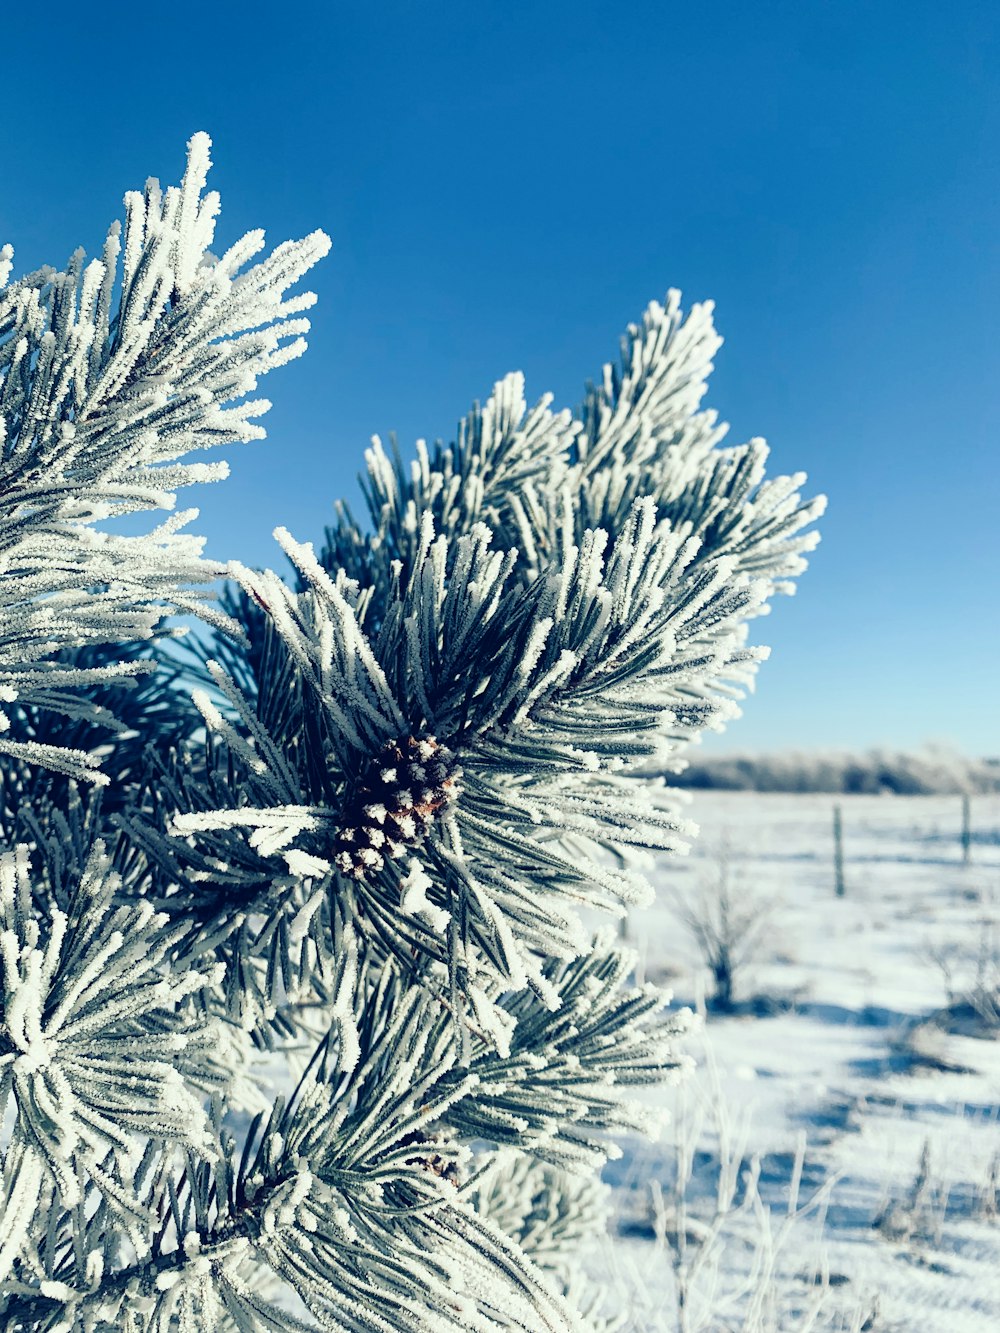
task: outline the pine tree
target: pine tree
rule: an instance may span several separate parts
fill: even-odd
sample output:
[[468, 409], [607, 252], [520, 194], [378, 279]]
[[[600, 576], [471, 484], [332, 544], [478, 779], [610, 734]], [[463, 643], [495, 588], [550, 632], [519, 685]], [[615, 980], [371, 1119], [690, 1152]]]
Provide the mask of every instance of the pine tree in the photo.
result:
[[765, 444], [723, 448], [724, 427], [700, 405], [718, 341], [707, 303], [683, 316], [676, 292], [649, 307], [575, 414], [525, 402], [522, 377], [510, 374], [461, 421], [453, 444], [419, 445], [411, 462], [375, 439], [367, 455], [366, 521], [340, 506], [319, 550], [277, 529], [289, 576], [206, 561], [184, 510], [127, 537], [110, 520], [173, 508], [179, 487], [223, 478], [226, 464], [186, 461], [192, 451], [260, 437], [257, 378], [301, 352], [311, 296], [288, 291], [329, 246], [320, 232], [261, 259], [262, 232], [211, 255], [218, 197], [205, 191], [209, 140], [195, 135], [181, 187], [129, 195], [99, 259], [32, 274], [0, 290], [0, 963], [0, 1105], [4, 1114], [0, 1241], [1, 1327], [38, 1333], [306, 1330], [583, 1330], [607, 1318], [574, 1261], [606, 1223], [598, 1172], [623, 1133], [655, 1133], [658, 1118], [633, 1090], [679, 1077], [685, 1020], [654, 987], [634, 985], [630, 953], [583, 924], [650, 900], [634, 850], [681, 851], [693, 832], [665, 780], [699, 732], [728, 722], [765, 651], [747, 646], [747, 625], [803, 569], [821, 502], [800, 500], [801, 475], [765, 481]]

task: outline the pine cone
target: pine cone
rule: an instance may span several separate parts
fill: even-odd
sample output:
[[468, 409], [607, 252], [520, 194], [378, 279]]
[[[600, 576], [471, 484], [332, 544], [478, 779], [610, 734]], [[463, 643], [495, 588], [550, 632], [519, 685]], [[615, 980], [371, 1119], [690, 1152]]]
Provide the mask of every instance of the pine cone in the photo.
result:
[[[417, 1165], [451, 1184], [457, 1188], [460, 1183], [460, 1172], [457, 1163], [431, 1151], [405, 1160], [407, 1165]], [[417, 1145], [433, 1147], [438, 1140], [431, 1136], [420, 1131], [410, 1131], [399, 1140], [399, 1146], [406, 1147]]]
[[385, 859], [398, 857], [421, 841], [436, 815], [455, 799], [460, 772], [454, 754], [432, 736], [406, 736], [385, 745], [349, 796], [343, 812], [343, 825], [334, 845], [334, 863], [343, 874], [361, 879], [384, 868]]

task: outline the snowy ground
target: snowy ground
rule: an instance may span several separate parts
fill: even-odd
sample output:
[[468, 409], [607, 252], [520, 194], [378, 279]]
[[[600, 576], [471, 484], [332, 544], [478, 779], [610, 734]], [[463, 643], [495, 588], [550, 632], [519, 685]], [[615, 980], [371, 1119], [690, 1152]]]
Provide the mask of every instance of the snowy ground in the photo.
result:
[[[625, 1294], [633, 1330], [840, 1329], [882, 1333], [994, 1333], [1000, 1326], [1000, 1123], [1000, 1033], [961, 1001], [981, 977], [996, 983], [1000, 961], [1000, 796], [972, 799], [972, 864], [962, 865], [959, 798], [842, 797], [847, 895], [834, 894], [832, 820], [834, 797], [695, 792], [690, 812], [703, 831], [691, 855], [658, 866], [658, 904], [628, 923], [647, 978], [673, 985], [678, 1002], [698, 1005], [707, 977], [689, 933], [678, 921], [676, 895], [713, 895], [725, 874], [735, 903], [753, 902], [765, 923], [756, 957], [737, 974], [735, 1014], [707, 1016], [704, 1032], [690, 1047], [701, 1065], [693, 1086], [668, 1098], [695, 1149], [687, 1198], [694, 1219], [675, 1224], [676, 1130], [652, 1148], [629, 1145], [605, 1175], [615, 1188], [618, 1235], [603, 1279]], [[671, 1237], [688, 1236], [688, 1259], [696, 1258], [724, 1163], [731, 1158], [738, 1179], [759, 1155], [761, 1197], [769, 1207], [773, 1234], [780, 1231], [803, 1135], [800, 1205], [827, 1182], [813, 1212], [761, 1247], [762, 1216], [741, 1184], [691, 1285], [688, 1325], [678, 1325], [670, 1262]], [[743, 1282], [754, 1263], [764, 1272]]]

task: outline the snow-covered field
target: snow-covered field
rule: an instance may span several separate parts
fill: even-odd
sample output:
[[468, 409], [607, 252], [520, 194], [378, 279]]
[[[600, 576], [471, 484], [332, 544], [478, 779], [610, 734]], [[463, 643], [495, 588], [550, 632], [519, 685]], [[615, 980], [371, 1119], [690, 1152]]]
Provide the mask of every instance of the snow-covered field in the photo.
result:
[[[739, 912], [749, 904], [760, 927], [755, 954], [735, 973], [735, 1013], [708, 1013], [704, 1029], [689, 1045], [700, 1066], [690, 1086], [669, 1093], [676, 1123], [653, 1148], [630, 1145], [605, 1174], [615, 1187], [616, 1237], [602, 1279], [625, 1296], [634, 1330], [823, 1329], [973, 1333], [1000, 1330], [1000, 1032], [984, 998], [1000, 981], [1000, 796], [973, 797], [971, 862], [962, 864], [959, 797], [841, 797], [694, 793], [690, 813], [702, 830], [690, 857], [667, 860], [657, 868], [658, 901], [628, 923], [646, 978], [672, 985], [678, 1002], [699, 1006], [709, 984], [689, 929], [678, 918], [703, 900], [718, 905], [720, 883]], [[843, 813], [846, 894], [834, 895], [832, 813], [835, 799]], [[679, 1323], [671, 1264], [681, 1243], [690, 1278], [685, 1319]], [[676, 1189], [678, 1148], [691, 1151], [691, 1182], [685, 1191]], [[790, 1191], [800, 1206], [814, 1201], [804, 1217], [787, 1221]], [[759, 1189], [745, 1188], [758, 1157]]]

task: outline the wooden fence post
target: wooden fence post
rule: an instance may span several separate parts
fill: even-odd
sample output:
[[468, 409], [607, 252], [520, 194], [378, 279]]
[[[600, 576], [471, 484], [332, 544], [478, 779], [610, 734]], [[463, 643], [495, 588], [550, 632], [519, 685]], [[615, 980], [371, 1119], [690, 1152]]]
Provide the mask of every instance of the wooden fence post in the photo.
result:
[[843, 845], [843, 825], [841, 808], [839, 804], [835, 804], [833, 811], [834, 867], [835, 888], [836, 896], [841, 897], [845, 896], [844, 862]]

